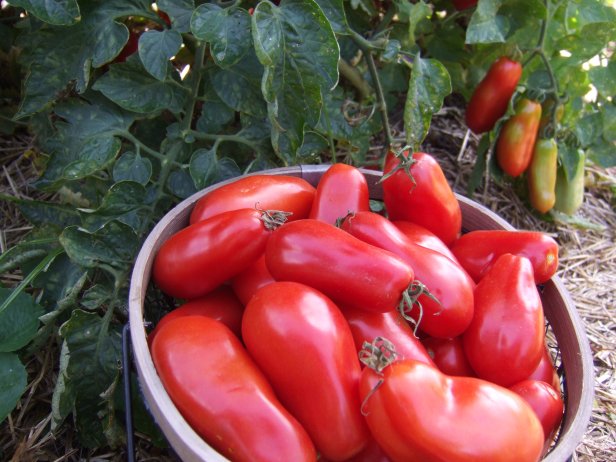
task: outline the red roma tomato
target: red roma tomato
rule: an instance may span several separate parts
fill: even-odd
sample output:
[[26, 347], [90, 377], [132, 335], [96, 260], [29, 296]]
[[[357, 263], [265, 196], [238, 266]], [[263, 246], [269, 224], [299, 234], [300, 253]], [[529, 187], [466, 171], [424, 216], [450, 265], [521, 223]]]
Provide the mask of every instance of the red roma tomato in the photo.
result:
[[258, 289], [270, 283], [275, 281], [267, 268], [264, 254], [258, 260], [245, 270], [232, 279], [231, 284], [233, 290], [241, 302], [244, 306], [248, 303], [250, 299]]
[[[391, 460], [374, 440], [375, 439], [371, 439], [365, 449], [358, 454], [345, 461], [346, 462], [391, 462]], [[319, 457], [318, 462], [330, 462]]]
[[132, 30], [129, 30], [129, 35], [128, 39], [126, 43], [118, 55], [113, 61], [113, 63], [120, 63], [125, 62], [128, 58], [130, 56], [137, 52], [140, 35], [141, 34]]
[[277, 210], [292, 213], [287, 219], [290, 221], [308, 217], [315, 194], [315, 188], [302, 178], [282, 175], [250, 175], [236, 180], [220, 187], [207, 194], [196, 203], [190, 217], [191, 224], [208, 218], [226, 211], [245, 208], [267, 210]]
[[498, 258], [492, 267], [476, 287], [475, 294], [475, 312], [472, 322], [463, 335], [464, 350], [471, 366], [479, 377], [506, 387], [525, 379], [536, 369], [543, 353], [545, 324], [541, 300], [533, 278], [532, 266], [527, 258], [506, 254]]
[[378, 312], [387, 312], [397, 308], [402, 299], [402, 295], [409, 287], [413, 281], [413, 270], [396, 255], [368, 244], [352, 236], [341, 229], [318, 220], [307, 219], [288, 223], [273, 232], [266, 247], [265, 258], [267, 267], [275, 280], [300, 282], [319, 290], [339, 304]]
[[560, 380], [556, 370], [549, 351], [546, 344], [541, 359], [537, 367], [527, 378], [529, 380], [536, 380], [545, 382], [558, 392], [562, 391], [561, 390]]
[[223, 455], [236, 461], [296, 461], [314, 462], [317, 458], [315, 449], [306, 432], [293, 416], [281, 405], [267, 380], [234, 334], [219, 321], [201, 316], [191, 316], [171, 320], [160, 329], [152, 344], [152, 357], [157, 371], [166, 390], [178, 409], [199, 435]]
[[516, 88], [522, 73], [522, 67], [520, 63], [503, 56], [493, 63], [486, 75], [476, 88], [473, 93], [466, 109], [466, 122], [468, 126], [474, 133], [478, 134], [489, 131], [493, 128], [497, 120], [505, 114], [510, 100]]
[[335, 225], [338, 219], [342, 219], [349, 213], [359, 211], [370, 210], [369, 193], [367, 182], [363, 174], [355, 167], [347, 164], [337, 163], [328, 168], [319, 181], [309, 218], [316, 219]]
[[[389, 152], [384, 169], [384, 175], [392, 174], [382, 181], [384, 203], [390, 220], [394, 221], [403, 220], [414, 222], [424, 227], [440, 238], [446, 245], [450, 245], [460, 234], [461, 228], [461, 211], [459, 203], [446, 178], [438, 162], [429, 154], [417, 152], [412, 155], [410, 170], [413, 180], [402, 165], [400, 159]], [[408, 152], [404, 152], [404, 157], [408, 158]]]
[[527, 170], [530, 164], [541, 117], [541, 106], [538, 102], [523, 98], [516, 104], [516, 113], [506, 121], [501, 130], [499, 136], [496, 146], [496, 157], [499, 167], [507, 174], [513, 177], [517, 177]]
[[434, 367], [436, 366], [421, 342], [417, 339], [408, 323], [401, 315], [398, 311], [391, 311], [384, 313], [378, 313], [350, 307], [339, 306], [342, 312], [350, 326], [358, 353], [362, 348], [365, 341], [371, 342], [376, 336], [381, 336], [385, 337], [394, 343], [400, 356], [407, 359], [414, 359]]
[[430, 356], [440, 371], [445, 374], [451, 376], [456, 376], [475, 377], [476, 375], [469, 363], [466, 357], [460, 336], [452, 338], [440, 338], [430, 337], [426, 338], [421, 341]]
[[456, 9], [461, 10], [467, 9], [473, 7], [477, 5], [477, 0], [453, 0], [453, 3], [456, 8]]
[[365, 416], [374, 438], [394, 462], [420, 461], [425, 462], [538, 462], [543, 444], [543, 432], [539, 421], [528, 404], [513, 392], [483, 380], [467, 377], [448, 377], [436, 369], [412, 360], [402, 360], [385, 367], [380, 375], [369, 367], [363, 369], [360, 384], [360, 392]]
[[338, 307], [328, 298], [313, 288], [295, 282], [274, 282], [258, 290], [246, 307], [242, 325], [242, 333], [246, 348], [269, 380], [280, 400], [305, 428], [318, 450], [324, 457], [333, 461], [343, 461], [356, 454], [367, 445], [369, 433], [360, 411], [359, 388], [360, 365], [350, 329]]
[[393, 222], [396, 227], [405, 234], [408, 239], [412, 242], [423, 247], [436, 251], [446, 256], [455, 262], [457, 262], [456, 258], [447, 245], [433, 233], [418, 224], [401, 220]]
[[542, 381], [530, 380], [525, 380], [510, 387], [511, 390], [521, 396], [531, 407], [534, 411], [542, 425], [545, 438], [545, 443], [544, 452], [546, 452], [560, 425], [563, 417], [564, 405], [561, 395], [548, 384]]
[[535, 282], [538, 284], [546, 282], [555, 274], [558, 267], [558, 253], [559, 247], [556, 241], [545, 233], [533, 231], [484, 230], [477, 230], [466, 233], [462, 236], [452, 245], [451, 249], [458, 261], [475, 281], [479, 282], [497, 258], [506, 253], [526, 257], [532, 264]]
[[218, 320], [224, 324], [236, 335], [241, 339], [241, 323], [244, 307], [231, 289], [227, 286], [221, 286], [201, 298], [194, 299], [167, 313], [158, 323], [155, 328], [148, 336], [148, 342], [150, 345], [159, 330], [167, 323], [175, 318], [196, 315], [208, 317]]
[[473, 316], [474, 300], [473, 292], [475, 284], [462, 267], [440, 253], [412, 243], [406, 237], [394, 224], [381, 215], [371, 212], [359, 212], [353, 216], [347, 217], [340, 227], [357, 238], [373, 246], [381, 248], [397, 255], [412, 268], [415, 274], [415, 279], [425, 285], [432, 295], [437, 298], [438, 302], [423, 294], [418, 299], [422, 308], [422, 316], [419, 320], [419, 310], [413, 309], [407, 314], [419, 322], [419, 330], [431, 336], [445, 338], [458, 336], [468, 327]]
[[153, 279], [163, 292], [174, 297], [190, 299], [201, 297], [244, 270], [262, 255], [271, 232], [267, 213], [252, 209], [241, 209], [223, 213], [184, 228], [165, 241], [156, 255], [153, 267]]

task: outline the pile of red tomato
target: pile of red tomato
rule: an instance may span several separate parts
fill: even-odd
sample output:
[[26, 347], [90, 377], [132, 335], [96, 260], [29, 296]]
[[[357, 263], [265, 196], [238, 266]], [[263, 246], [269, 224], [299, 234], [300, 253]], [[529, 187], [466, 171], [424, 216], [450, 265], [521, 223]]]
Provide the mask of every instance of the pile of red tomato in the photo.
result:
[[358, 168], [334, 163], [322, 176], [316, 188], [301, 178], [266, 174], [243, 177], [209, 192], [194, 206], [189, 225], [166, 240], [154, 259], [153, 280], [163, 292], [178, 299], [180, 305], [162, 318], [148, 338], [155, 367], [171, 399], [198, 434], [224, 456], [235, 461], [490, 461], [537, 461], [547, 452], [562, 419], [563, 409], [559, 380], [546, 345], [543, 309], [537, 286], [554, 275], [558, 264], [558, 244], [546, 234], [528, 231], [472, 231], [461, 235], [461, 208], [437, 161], [425, 152], [387, 157], [382, 182], [384, 212], [372, 212], [367, 181]]

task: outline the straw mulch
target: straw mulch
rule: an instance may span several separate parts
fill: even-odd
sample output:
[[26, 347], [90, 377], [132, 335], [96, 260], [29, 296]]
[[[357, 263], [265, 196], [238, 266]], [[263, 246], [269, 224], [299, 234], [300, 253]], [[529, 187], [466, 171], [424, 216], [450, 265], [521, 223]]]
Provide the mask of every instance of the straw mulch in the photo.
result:
[[[616, 213], [613, 206], [616, 183], [616, 170], [603, 170], [592, 168], [589, 175], [590, 182], [580, 216], [597, 225], [596, 229], [578, 229], [571, 226], [548, 223], [535, 217], [508, 187], [490, 183], [475, 195], [475, 200], [487, 206], [519, 229], [540, 229], [556, 237], [561, 245], [560, 274], [585, 323], [589, 342], [594, 356], [595, 374], [595, 402], [592, 417], [585, 436], [578, 446], [574, 460], [584, 462], [610, 462], [616, 453], [616, 347], [614, 306], [616, 301], [616, 249], [615, 245]], [[30, 384], [18, 407], [0, 427], [0, 460], [15, 461], [30, 461], [127, 460], [123, 448], [94, 454], [78, 447], [70, 421], [54, 436], [49, 431], [51, 396], [57, 373], [57, 347], [52, 343], [28, 362]], [[430, 136], [426, 141], [426, 150], [437, 156], [457, 192], [465, 193], [466, 183], [472, 169], [477, 139], [470, 137], [464, 151], [460, 151], [466, 135], [461, 110], [455, 106], [444, 109], [434, 120]], [[0, 137], [0, 192], [21, 197], [52, 199], [37, 192], [27, 185], [37, 174], [31, 136]], [[0, 201], [0, 252], [11, 248], [30, 228], [12, 204]], [[138, 461], [176, 460], [165, 451], [153, 448], [146, 438], [137, 436]], [[20, 275], [3, 273], [0, 277], [0, 284], [11, 287], [19, 282]]]

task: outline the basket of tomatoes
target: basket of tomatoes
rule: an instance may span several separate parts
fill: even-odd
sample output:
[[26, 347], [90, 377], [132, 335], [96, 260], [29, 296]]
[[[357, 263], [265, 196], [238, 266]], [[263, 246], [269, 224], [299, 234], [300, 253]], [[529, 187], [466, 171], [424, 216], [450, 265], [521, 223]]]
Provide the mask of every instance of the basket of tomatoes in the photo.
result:
[[[148, 407], [177, 454], [184, 460], [377, 461], [565, 461], [573, 454], [587, 427], [592, 405], [593, 384], [591, 352], [578, 314], [562, 282], [556, 276], [559, 246], [551, 237], [539, 232], [516, 230], [492, 211], [452, 191], [436, 161], [428, 154], [416, 153], [411, 157], [389, 155], [383, 172], [341, 164], [291, 167], [264, 171], [221, 182], [186, 199], [162, 218], [144, 243], [132, 274], [129, 305], [131, 339], [141, 388]], [[154, 289], [174, 300], [163, 317], [153, 321], [145, 296]]]

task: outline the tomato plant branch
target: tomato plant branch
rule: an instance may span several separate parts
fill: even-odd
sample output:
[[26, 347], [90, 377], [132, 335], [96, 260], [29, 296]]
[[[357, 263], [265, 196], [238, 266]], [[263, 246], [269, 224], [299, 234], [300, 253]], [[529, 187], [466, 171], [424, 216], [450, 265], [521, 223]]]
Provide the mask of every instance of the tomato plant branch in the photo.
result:
[[338, 64], [338, 68], [341, 74], [352, 86], [358, 90], [360, 98], [363, 100], [369, 99], [371, 95], [371, 89], [368, 83], [364, 80], [359, 71], [345, 60], [341, 58]]
[[190, 135], [199, 140], [214, 141], [218, 144], [224, 141], [241, 143], [254, 148], [254, 143], [246, 139], [236, 135], [212, 134], [201, 132], [194, 130], [190, 130], [186, 132], [186, 135]]

